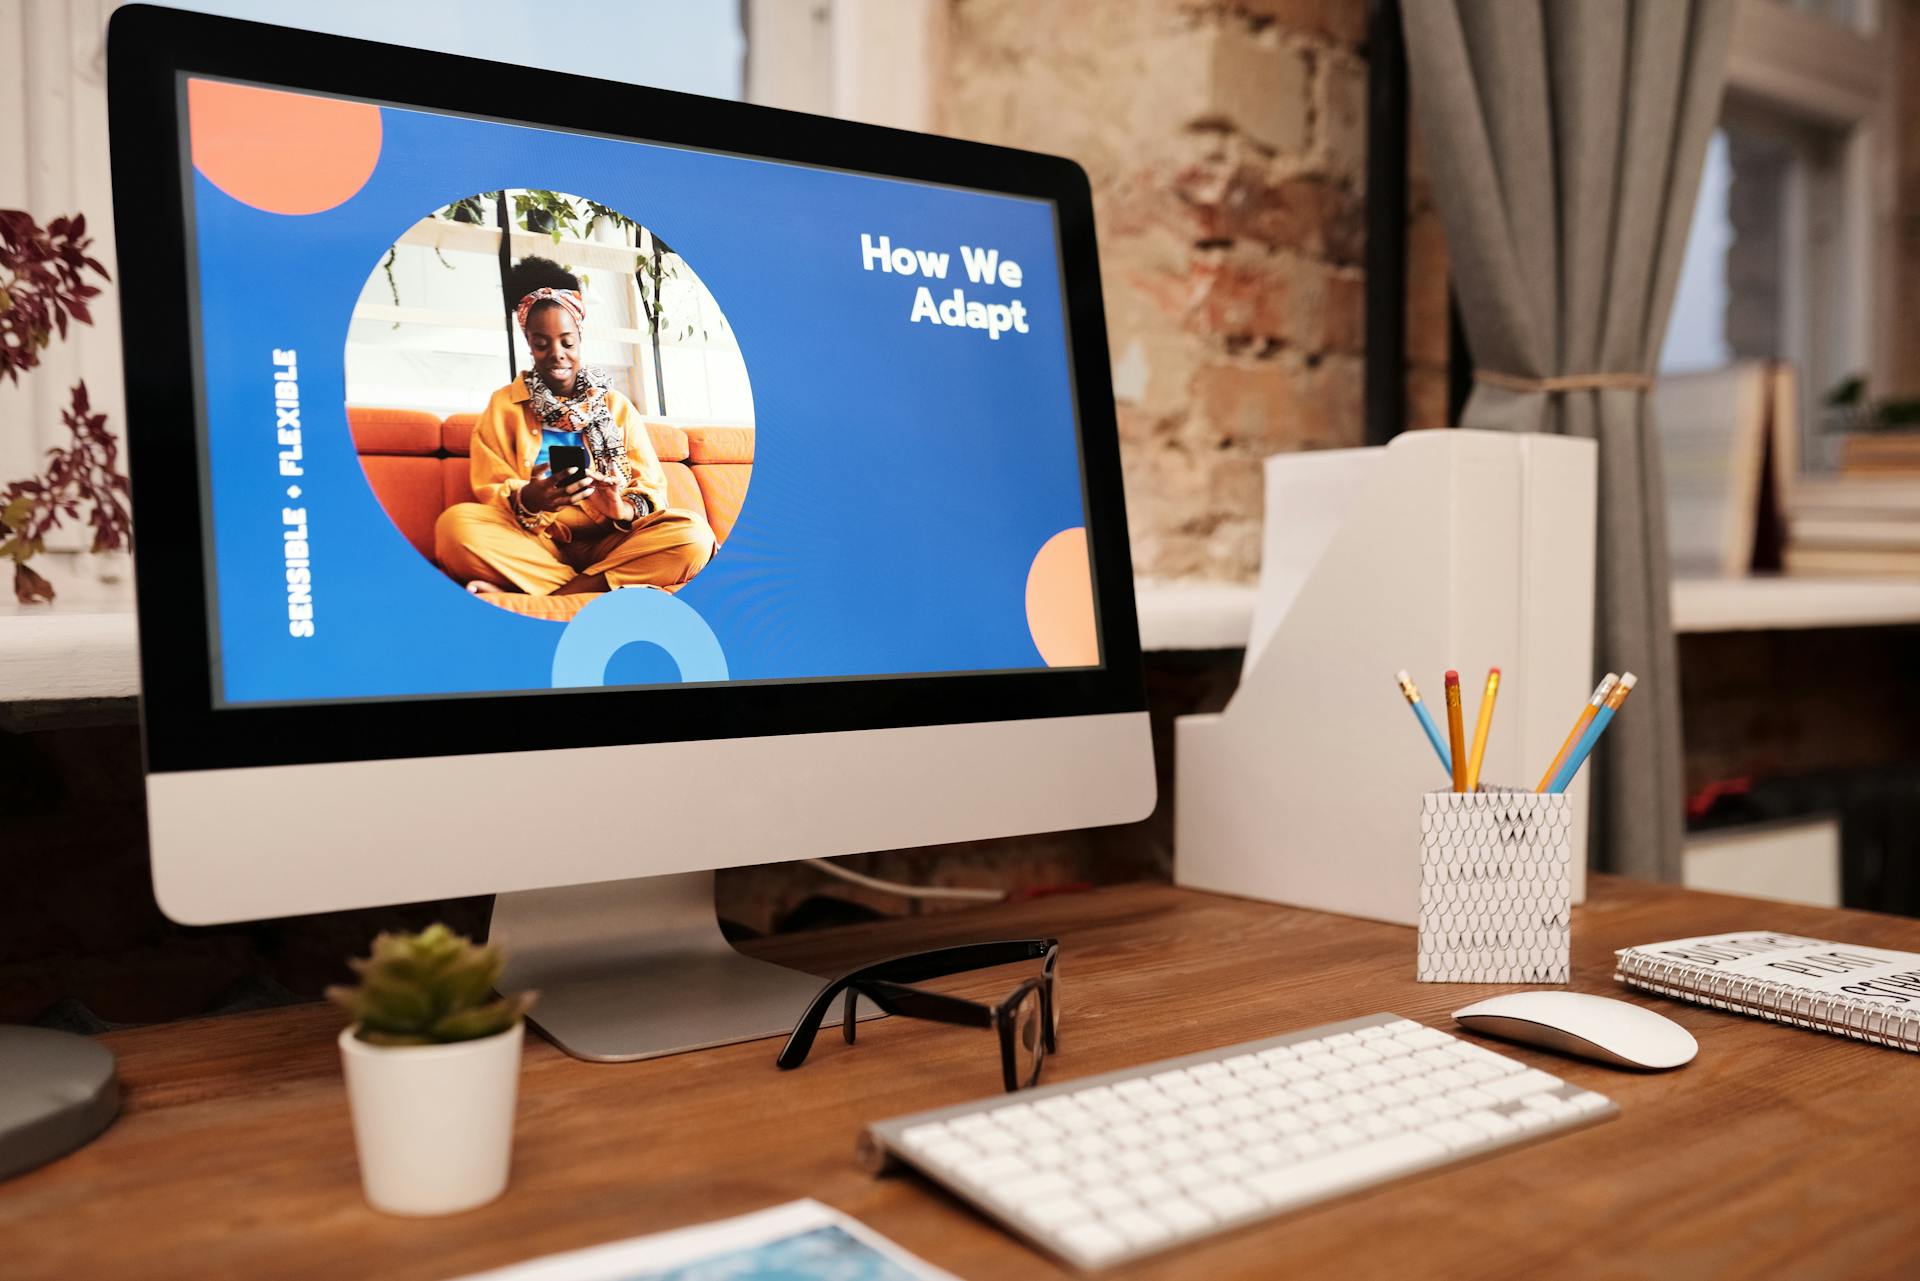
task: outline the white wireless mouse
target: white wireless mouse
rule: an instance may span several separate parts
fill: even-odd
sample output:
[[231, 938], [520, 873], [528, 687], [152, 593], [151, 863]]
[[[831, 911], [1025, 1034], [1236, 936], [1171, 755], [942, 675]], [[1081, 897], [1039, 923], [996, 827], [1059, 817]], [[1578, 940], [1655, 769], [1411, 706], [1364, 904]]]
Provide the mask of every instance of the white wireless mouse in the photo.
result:
[[1566, 991], [1532, 991], [1495, 996], [1455, 1011], [1452, 1017], [1473, 1032], [1623, 1067], [1651, 1070], [1671, 1069], [1692, 1061], [1699, 1048], [1692, 1035], [1673, 1021], [1642, 1007], [1610, 998]]

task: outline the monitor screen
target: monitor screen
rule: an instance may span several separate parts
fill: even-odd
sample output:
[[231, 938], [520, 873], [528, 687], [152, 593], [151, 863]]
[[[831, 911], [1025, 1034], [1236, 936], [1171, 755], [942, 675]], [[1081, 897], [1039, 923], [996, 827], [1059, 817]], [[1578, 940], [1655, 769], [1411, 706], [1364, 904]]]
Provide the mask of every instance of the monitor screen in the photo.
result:
[[1052, 201], [635, 140], [644, 122], [612, 120], [602, 135], [183, 74], [179, 75], [209, 615], [214, 702], [221, 707], [517, 694], [607, 686], [855, 680], [1101, 667], [1057, 211]]

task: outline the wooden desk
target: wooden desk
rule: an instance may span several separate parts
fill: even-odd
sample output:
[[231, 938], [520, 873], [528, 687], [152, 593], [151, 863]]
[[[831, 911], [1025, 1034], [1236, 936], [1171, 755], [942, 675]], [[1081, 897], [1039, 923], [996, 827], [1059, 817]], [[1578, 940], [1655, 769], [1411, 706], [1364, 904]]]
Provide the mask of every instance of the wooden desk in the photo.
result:
[[[912, 1251], [972, 1281], [1064, 1275], [1048, 1261], [914, 1178], [871, 1179], [854, 1164], [854, 1140], [862, 1121], [975, 1098], [999, 1089], [994, 1043], [988, 1034], [899, 1019], [864, 1026], [857, 1047], [824, 1035], [802, 1070], [776, 1072], [773, 1041], [630, 1065], [586, 1065], [529, 1038], [512, 1185], [496, 1204], [449, 1219], [401, 1220], [369, 1211], [360, 1197], [330, 1008], [310, 1006], [111, 1035], [128, 1092], [126, 1115], [90, 1148], [0, 1187], [0, 1273], [9, 1278], [438, 1278], [811, 1196], [849, 1212]], [[1903, 1053], [1634, 995], [1678, 1020], [1701, 1040], [1701, 1058], [1675, 1073], [1641, 1076], [1519, 1049], [1516, 1055], [1616, 1099], [1624, 1115], [1589, 1130], [1311, 1210], [1112, 1274], [1128, 1277], [1920, 1276], [1920, 1061]], [[1054, 1082], [1385, 1009], [1445, 1028], [1447, 1012], [1495, 988], [1415, 984], [1412, 930], [1145, 885], [770, 942], [759, 953], [824, 971], [925, 944], [994, 936], [1059, 935], [1065, 1019]], [[1920, 921], [1748, 901], [1596, 877], [1593, 900], [1575, 916], [1575, 989], [1610, 994], [1613, 948], [1692, 934], [1767, 927], [1920, 951]], [[954, 989], [997, 998], [1015, 982], [1008, 970], [953, 983]]]

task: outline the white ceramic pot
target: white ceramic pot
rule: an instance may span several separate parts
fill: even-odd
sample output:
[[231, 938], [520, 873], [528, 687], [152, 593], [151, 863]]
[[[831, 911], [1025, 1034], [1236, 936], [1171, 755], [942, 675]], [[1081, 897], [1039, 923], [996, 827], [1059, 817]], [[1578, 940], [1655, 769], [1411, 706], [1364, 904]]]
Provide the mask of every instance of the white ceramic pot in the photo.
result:
[[383, 1047], [357, 1040], [351, 1026], [339, 1038], [364, 1191], [369, 1204], [390, 1214], [415, 1216], [448, 1214], [476, 1207], [498, 1198], [508, 1182], [524, 1022], [485, 1039], [443, 1045]]

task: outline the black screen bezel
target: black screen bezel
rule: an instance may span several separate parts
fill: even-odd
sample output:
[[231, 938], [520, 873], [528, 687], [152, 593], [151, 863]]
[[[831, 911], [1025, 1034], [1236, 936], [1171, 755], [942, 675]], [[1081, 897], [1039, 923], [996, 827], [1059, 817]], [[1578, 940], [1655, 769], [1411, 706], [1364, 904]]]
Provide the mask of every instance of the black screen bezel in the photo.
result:
[[[144, 745], [149, 772], [680, 741], [1135, 712], [1145, 708], [1118, 444], [1090, 189], [1084, 170], [1061, 158], [667, 91], [188, 12], [135, 5], [114, 12], [108, 34], [109, 112], [134, 518]], [[254, 706], [215, 703], [209, 569], [189, 286], [190, 258], [179, 122], [181, 73], [273, 84], [286, 88], [458, 113], [1049, 200], [1055, 204], [1103, 665], [1097, 668], [591, 691], [590, 713], [576, 691]], [[607, 123], [645, 119], [646, 134], [624, 134]]]

